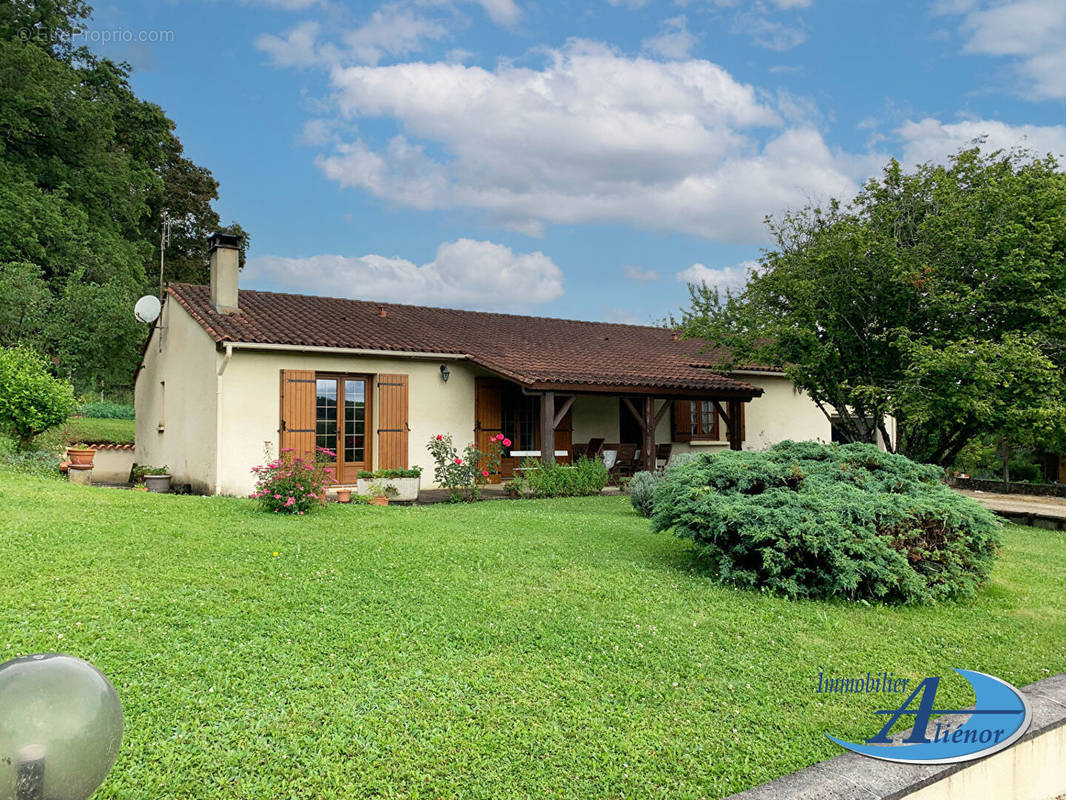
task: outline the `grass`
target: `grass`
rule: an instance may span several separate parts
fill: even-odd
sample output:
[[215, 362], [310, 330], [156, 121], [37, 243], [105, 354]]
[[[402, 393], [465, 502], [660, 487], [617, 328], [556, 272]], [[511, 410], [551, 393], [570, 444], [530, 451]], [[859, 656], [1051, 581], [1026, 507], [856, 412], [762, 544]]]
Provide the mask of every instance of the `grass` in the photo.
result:
[[[0, 581], [5, 588], [0, 621], [2, 657], [57, 649], [89, 659], [112, 678], [125, 704], [126, 733], [120, 758], [97, 798], [278, 798], [721, 797], [841, 752], [822, 732], [857, 740], [873, 735], [880, 700], [815, 694], [818, 672], [843, 676], [885, 669], [916, 679], [961, 667], [984, 671], [1021, 685], [1062, 670], [1066, 607], [1060, 579], [1066, 568], [1066, 540], [1061, 533], [1011, 527], [991, 582], [973, 601], [936, 607], [892, 608], [786, 600], [718, 585], [695, 567], [685, 543], [651, 531], [622, 498], [589, 498], [401, 508], [333, 507], [303, 519], [265, 515], [247, 500], [167, 496], [93, 488], [0, 473]], [[967, 702], [961, 679], [947, 679], [943, 702]]]
[[38, 436], [35, 440], [37, 447], [58, 452], [75, 443], [105, 443], [134, 444], [135, 424], [134, 420], [103, 418], [81, 417], [70, 417], [64, 425], [53, 428]]

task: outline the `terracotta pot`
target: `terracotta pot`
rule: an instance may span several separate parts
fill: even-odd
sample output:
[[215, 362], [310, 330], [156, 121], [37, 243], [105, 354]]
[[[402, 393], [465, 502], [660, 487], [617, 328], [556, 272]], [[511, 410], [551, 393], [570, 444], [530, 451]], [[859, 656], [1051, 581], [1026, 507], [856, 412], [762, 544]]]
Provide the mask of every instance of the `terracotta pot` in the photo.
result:
[[351, 489], [337, 489], [336, 491], [337, 501], [341, 503], [349, 503], [351, 496]]
[[373, 496], [370, 498], [370, 502], [372, 505], [383, 506], [387, 506], [390, 500], [386, 497], [380, 496]]
[[95, 450], [91, 448], [77, 448], [69, 447], [66, 452], [72, 466], [77, 467], [91, 467], [93, 463], [93, 459], [95, 454]]

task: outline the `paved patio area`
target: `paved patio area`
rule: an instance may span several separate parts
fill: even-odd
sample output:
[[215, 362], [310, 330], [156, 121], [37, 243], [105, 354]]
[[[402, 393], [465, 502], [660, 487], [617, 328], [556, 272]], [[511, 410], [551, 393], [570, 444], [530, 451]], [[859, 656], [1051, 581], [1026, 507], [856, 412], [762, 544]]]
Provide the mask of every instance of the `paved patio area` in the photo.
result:
[[1053, 529], [1066, 530], [1066, 499], [1046, 496], [989, 493], [969, 490], [956, 490], [961, 494], [974, 498], [991, 510], [1015, 522]]

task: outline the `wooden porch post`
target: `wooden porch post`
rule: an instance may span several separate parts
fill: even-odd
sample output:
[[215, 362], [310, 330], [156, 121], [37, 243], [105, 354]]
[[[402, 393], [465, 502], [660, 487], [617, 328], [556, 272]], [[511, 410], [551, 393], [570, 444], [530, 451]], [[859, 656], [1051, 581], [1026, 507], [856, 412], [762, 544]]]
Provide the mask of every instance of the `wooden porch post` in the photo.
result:
[[555, 437], [555, 394], [551, 391], [545, 391], [541, 397], [540, 418], [540, 439], [541, 461], [543, 465], [548, 466], [554, 463]]
[[742, 450], [742, 427], [741, 423], [742, 409], [742, 401], [730, 399], [728, 403], [728, 423], [730, 434], [730, 449], [739, 451]]
[[656, 467], [656, 452], [655, 431], [657, 420], [654, 411], [654, 397], [646, 396], [643, 401], [642, 414], [643, 441], [642, 448], [642, 456], [643, 466], [646, 471], [654, 472]]

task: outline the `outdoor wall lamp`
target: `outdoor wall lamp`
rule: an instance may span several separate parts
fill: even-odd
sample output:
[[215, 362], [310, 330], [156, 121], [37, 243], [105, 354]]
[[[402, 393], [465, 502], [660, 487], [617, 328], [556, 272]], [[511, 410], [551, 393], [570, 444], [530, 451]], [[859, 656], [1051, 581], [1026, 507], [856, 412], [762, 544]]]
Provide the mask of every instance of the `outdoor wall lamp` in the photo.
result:
[[0, 708], [4, 721], [0, 734], [0, 800], [44, 800], [50, 798], [86, 800], [102, 782], [114, 763], [120, 747], [123, 729], [122, 707], [115, 689], [104, 675], [88, 662], [69, 656], [52, 653], [26, 656], [0, 664]]
[[451, 374], [447, 364], [442, 364], [440, 367], [441, 376], [443, 381], [446, 382], [448, 381]]

